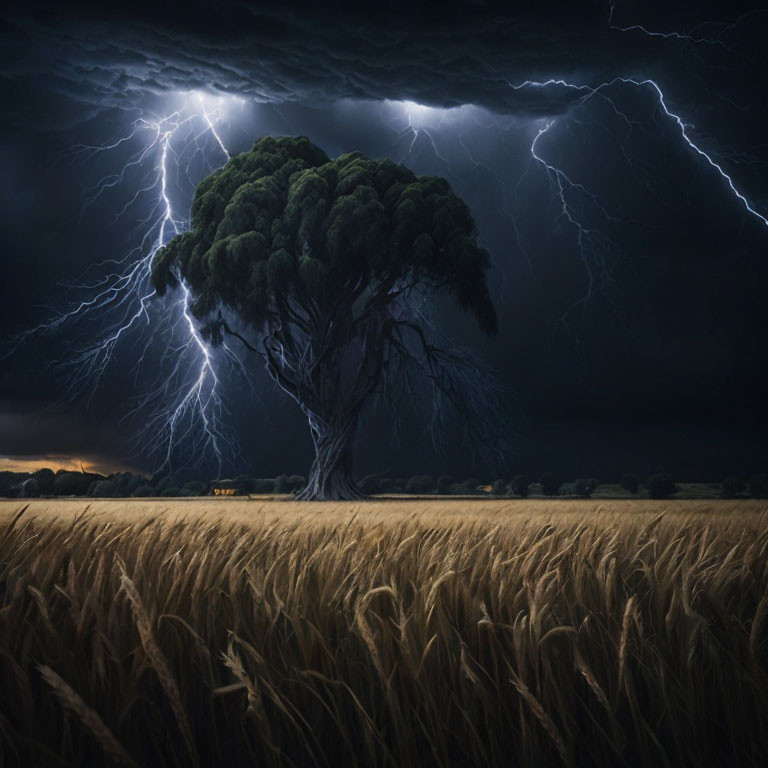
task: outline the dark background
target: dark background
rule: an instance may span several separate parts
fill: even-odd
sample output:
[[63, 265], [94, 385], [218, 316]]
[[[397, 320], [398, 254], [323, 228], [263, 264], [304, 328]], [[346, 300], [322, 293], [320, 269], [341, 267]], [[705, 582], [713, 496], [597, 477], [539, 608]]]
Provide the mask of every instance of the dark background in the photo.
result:
[[[768, 226], [747, 213], [720, 176], [682, 141], [678, 127], [660, 111], [652, 89], [617, 85], [582, 108], [565, 88], [512, 90], [507, 83], [554, 77], [594, 85], [614, 77], [653, 78], [663, 89], [669, 109], [685, 119], [691, 138], [718, 159], [756, 210], [768, 215], [768, 81], [765, 46], [768, 12], [731, 3], [616, 3], [614, 25], [690, 33], [689, 39], [610, 30], [607, 3], [380, 3], [367, 5], [138, 3], [128, 6], [20, 4], [2, 11], [0, 173], [0, 327], [5, 337], [38, 323], [67, 300], [62, 285], [101, 259], [118, 257], [135, 245], [140, 210], [112, 224], [113, 215], [134, 192], [118, 188], [84, 209], [90, 187], [125, 161], [120, 149], [90, 158], [70, 152], [78, 144], [101, 145], [121, 135], [136, 115], [163, 113], [173, 93], [198, 89], [241, 96], [220, 131], [230, 151], [244, 151], [262, 134], [305, 134], [333, 156], [353, 149], [403, 162], [417, 172], [446, 176], [473, 209], [481, 239], [495, 260], [491, 278], [502, 329], [496, 338], [483, 340], [468, 317], [440, 306], [447, 334], [481, 352], [507, 390], [504, 415], [514, 444], [504, 473], [556, 471], [563, 477], [591, 475], [608, 481], [624, 471], [671, 471], [681, 480], [703, 480], [764, 470], [768, 464], [766, 425]], [[127, 345], [91, 404], [65, 398], [55, 369], [39, 375], [45, 363], [66, 358], [79, 340], [64, 335], [36, 337], [0, 365], [0, 457], [84, 457], [92, 466], [152, 469], [153, 459], [128, 448], [137, 424], [120, 419], [140, 383], [129, 376], [135, 350]], [[241, 449], [239, 468], [263, 475], [307, 470], [312, 448], [301, 414], [255, 370], [257, 397], [233, 375], [224, 374]], [[399, 445], [393, 442], [390, 414], [372, 414], [359, 441], [358, 472], [488, 474], [451, 435], [435, 444], [405, 408]], [[537, 145], [540, 155], [596, 194], [622, 223], [607, 221], [583, 194], [568, 197], [583, 224], [602, 233], [583, 254], [549, 178], [529, 152], [535, 134], [552, 118], [557, 122]], [[174, 187], [176, 207], [189, 207], [189, 188]], [[410, 108], [402, 102], [430, 105], [428, 110]]]

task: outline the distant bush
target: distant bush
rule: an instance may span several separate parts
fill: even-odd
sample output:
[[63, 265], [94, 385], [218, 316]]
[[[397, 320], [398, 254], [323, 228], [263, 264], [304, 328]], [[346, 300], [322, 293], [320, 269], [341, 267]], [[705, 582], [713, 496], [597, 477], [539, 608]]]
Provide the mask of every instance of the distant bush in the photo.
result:
[[721, 484], [721, 495], [725, 498], [735, 498], [741, 496], [747, 488], [747, 485], [743, 479], [734, 476], [726, 477]]
[[126, 490], [132, 495], [134, 495], [136, 490], [137, 490], [143, 486], [149, 485], [154, 488], [144, 477], [138, 476], [134, 476], [129, 479], [127, 483]]
[[97, 481], [90, 486], [88, 493], [88, 495], [92, 497], [109, 498], [117, 498], [125, 496], [124, 490], [116, 483], [112, 480], [107, 479], [103, 480]]
[[360, 491], [366, 495], [372, 495], [378, 493], [380, 490], [380, 485], [381, 479], [379, 475], [373, 474], [369, 474], [362, 478], [357, 484]]
[[757, 498], [761, 499], [768, 498], [768, 474], [764, 473], [750, 475], [748, 482], [749, 495], [753, 498]]
[[122, 477], [123, 479], [123, 486], [126, 495], [134, 495], [134, 491], [143, 485], [148, 485], [146, 478], [139, 475], [135, 475], [131, 473], [123, 473]]
[[274, 483], [274, 493], [281, 494], [289, 493], [290, 491], [289, 487], [288, 476], [284, 474], [282, 474], [275, 478]]
[[275, 492], [275, 480], [270, 478], [259, 478], [254, 480], [252, 485], [253, 489], [252, 493], [259, 494], [269, 494]]
[[306, 479], [302, 476], [298, 475], [287, 475], [283, 474], [274, 479], [274, 493], [284, 494], [293, 492], [302, 489], [306, 483]]
[[478, 487], [481, 483], [480, 480], [474, 477], [469, 477], [471, 478], [466, 479], [462, 485], [464, 494], [475, 495], [481, 493], [481, 491], [478, 491]]
[[116, 481], [114, 477], [110, 477], [106, 479], [111, 485], [109, 489], [111, 494], [109, 498], [114, 499], [122, 498], [126, 496], [130, 496], [126, 484]]
[[574, 489], [574, 495], [584, 498], [589, 498], [595, 490], [599, 483], [597, 479], [593, 478], [579, 478], [573, 483]]
[[506, 495], [507, 491], [507, 481], [503, 478], [498, 478], [493, 482], [492, 487], [491, 493], [496, 496], [502, 496]]
[[189, 496], [202, 496], [207, 494], [208, 490], [208, 484], [202, 481], [191, 480], [185, 483], [181, 488], [182, 495]]
[[294, 474], [289, 476], [288, 477], [288, 487], [291, 492], [299, 491], [305, 487], [307, 483], [307, 479], [301, 475]]
[[464, 495], [467, 493], [465, 485], [462, 483], [453, 483], [449, 488], [448, 493], [451, 495]]
[[169, 486], [164, 488], [160, 494], [163, 497], [176, 497], [180, 495], [180, 489], [174, 486]]
[[81, 496], [87, 495], [91, 485], [94, 481], [104, 479], [100, 476], [87, 473], [63, 471], [56, 474], [53, 486], [53, 493], [57, 496], [66, 496], [70, 495]]
[[562, 484], [562, 482], [558, 476], [551, 472], [545, 472], [539, 480], [543, 494], [547, 496], [556, 496]]
[[667, 498], [675, 493], [678, 489], [671, 475], [667, 473], [656, 473], [649, 477], [645, 484], [649, 491], [650, 498], [661, 499]]
[[159, 477], [154, 476], [150, 481], [150, 484], [154, 486], [157, 490], [157, 491], [162, 493], [165, 489], [174, 485], [172, 478], [168, 475], [166, 475]]
[[32, 479], [34, 479], [38, 487], [39, 493], [41, 495], [52, 495], [56, 476], [54, 472], [49, 468], [42, 468], [33, 473]]
[[251, 476], [244, 474], [239, 474], [233, 478], [233, 484], [239, 492], [246, 494], [253, 492], [254, 484], [254, 480]]
[[382, 477], [379, 482], [380, 493], [402, 493], [405, 486], [406, 480], [401, 478], [396, 478]]
[[19, 492], [19, 496], [22, 498], [38, 498], [41, 494], [40, 487], [38, 482], [35, 477], [30, 477], [22, 483]]
[[[151, 497], [158, 495], [156, 490], [152, 485], [144, 484], [139, 486], [130, 494], [134, 497]], [[185, 495], [183, 492], [179, 495]]]
[[393, 493], [396, 487], [395, 482], [392, 478], [386, 477], [382, 477], [379, 481], [379, 493]]
[[179, 467], [172, 475], [172, 484], [181, 488], [188, 482], [195, 479], [195, 474], [190, 467]]
[[450, 493], [450, 488], [454, 483], [454, 479], [447, 475], [442, 475], [437, 478], [436, 485], [437, 492], [444, 495]]
[[515, 475], [510, 482], [508, 487], [510, 492], [515, 495], [524, 498], [528, 496], [530, 484], [528, 477], [522, 474]]
[[[125, 496], [130, 495], [130, 491], [128, 489], [128, 484], [135, 476], [130, 473], [114, 473], [107, 478], [107, 479], [111, 481], [117, 489], [119, 489], [122, 495]], [[139, 478], [139, 483], [140, 485], [143, 479]]]
[[630, 493], [637, 494], [640, 486], [640, 479], [635, 473], [625, 473], [621, 476], [620, 483], [620, 487]]
[[21, 485], [28, 477], [26, 473], [21, 473], [4, 471], [0, 471], [0, 496], [11, 497], [18, 497]]
[[433, 477], [426, 475], [418, 475], [410, 478], [405, 485], [405, 492], [409, 494], [428, 494], [434, 492], [435, 484]]

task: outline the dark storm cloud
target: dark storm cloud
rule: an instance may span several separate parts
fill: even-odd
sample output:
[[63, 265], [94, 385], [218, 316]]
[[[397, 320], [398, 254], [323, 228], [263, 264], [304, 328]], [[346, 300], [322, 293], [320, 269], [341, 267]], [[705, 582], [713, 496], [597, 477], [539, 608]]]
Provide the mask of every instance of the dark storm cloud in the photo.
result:
[[545, 0], [523, 3], [499, 2], [426, 3], [422, 2], [350, 3], [133, 3], [124, 5], [26, 3], [7, 13], [2, 33], [6, 75], [18, 83], [45, 81], [46, 92], [98, 106], [139, 106], [148, 92], [213, 89], [268, 101], [322, 103], [342, 98], [407, 100], [448, 107], [470, 102], [497, 111], [526, 115], [557, 114], [580, 96], [567, 88], [513, 90], [508, 83], [559, 77], [596, 83], [616, 75], [650, 74], [664, 63], [669, 47], [657, 39], [610, 30], [607, 3], [596, 0]]

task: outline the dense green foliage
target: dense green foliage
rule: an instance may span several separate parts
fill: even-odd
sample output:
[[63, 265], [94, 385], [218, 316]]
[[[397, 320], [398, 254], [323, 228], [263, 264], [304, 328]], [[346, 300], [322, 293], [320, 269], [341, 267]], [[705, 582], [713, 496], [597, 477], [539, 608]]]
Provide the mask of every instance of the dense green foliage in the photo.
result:
[[527, 476], [519, 474], [512, 478], [509, 485], [509, 491], [513, 494], [522, 498], [527, 497], [529, 492], [530, 482]]
[[435, 482], [432, 476], [426, 475], [418, 475], [410, 478], [405, 486], [405, 492], [411, 494], [429, 494], [435, 491]]
[[41, 495], [49, 495], [53, 494], [54, 486], [56, 475], [50, 468], [42, 468], [34, 472], [33, 477]]
[[562, 484], [562, 482], [558, 476], [551, 472], [545, 472], [539, 480], [543, 494], [551, 497], [557, 494]]
[[648, 489], [651, 498], [660, 499], [667, 498], [672, 495], [677, 491], [677, 486], [672, 476], [668, 473], [655, 473], [648, 478], [645, 484]]
[[492, 485], [491, 493], [495, 496], [502, 496], [506, 495], [507, 491], [507, 483], [506, 479], [502, 478], [497, 478]]
[[306, 308], [337, 300], [340, 291], [350, 291], [354, 285], [396, 285], [400, 280], [428, 282], [450, 291], [462, 307], [474, 313], [485, 332], [496, 331], [496, 316], [486, 288], [485, 274], [489, 264], [488, 253], [476, 245], [474, 221], [465, 203], [455, 196], [445, 179], [415, 176], [411, 171], [388, 160], [372, 160], [356, 151], [331, 160], [305, 137], [263, 138], [250, 151], [235, 156], [199, 184], [191, 212], [191, 229], [173, 240], [156, 255], [152, 276], [159, 294], [177, 283], [177, 271], [194, 292], [193, 313], [203, 318], [221, 305], [229, 308], [251, 328], [260, 329], [271, 314], [282, 315], [289, 299]]
[[78, 496], [83, 496], [87, 494], [92, 484], [101, 478], [101, 476], [93, 473], [77, 472], [59, 472], [56, 476], [53, 485], [53, 494], [57, 496], [65, 496], [69, 495]]

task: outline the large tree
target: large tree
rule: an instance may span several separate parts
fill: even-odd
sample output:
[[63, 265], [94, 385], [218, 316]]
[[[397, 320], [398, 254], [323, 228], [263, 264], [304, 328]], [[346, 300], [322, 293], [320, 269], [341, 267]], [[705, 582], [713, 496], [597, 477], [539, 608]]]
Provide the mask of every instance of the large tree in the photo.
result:
[[477, 244], [475, 223], [466, 205], [442, 178], [415, 176], [411, 171], [388, 160], [373, 160], [356, 151], [331, 160], [304, 136], [260, 139], [250, 151], [235, 156], [199, 184], [191, 212], [191, 228], [158, 252], [152, 269], [158, 295], [183, 281], [194, 298], [191, 308], [211, 342], [220, 342], [224, 334], [236, 336], [250, 349], [261, 355], [272, 378], [295, 400], [307, 416], [316, 454], [307, 485], [299, 496], [309, 499], [345, 499], [360, 496], [351, 476], [352, 448], [362, 410], [375, 393], [391, 396], [416, 369], [427, 375], [426, 384], [470, 417], [474, 371], [460, 351], [436, 343], [423, 310], [425, 297], [431, 292], [446, 292], [464, 309], [473, 314], [484, 333], [495, 334], [498, 324], [486, 281], [490, 256]]

